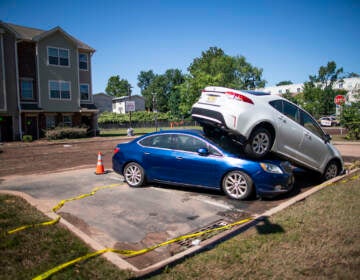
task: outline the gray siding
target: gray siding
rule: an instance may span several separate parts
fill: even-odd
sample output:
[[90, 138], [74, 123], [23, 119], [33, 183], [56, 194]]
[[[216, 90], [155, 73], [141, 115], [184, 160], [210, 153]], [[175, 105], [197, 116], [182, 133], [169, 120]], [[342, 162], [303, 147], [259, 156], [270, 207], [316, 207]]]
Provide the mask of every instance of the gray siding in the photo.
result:
[[6, 32], [3, 38], [4, 46], [4, 58], [5, 66], [6, 88], [6, 98], [7, 112], [13, 115], [18, 114], [18, 103], [17, 82], [16, 68], [17, 70], [16, 64], [15, 39], [14, 35], [10, 34], [11, 33]]
[[[71, 112], [79, 110], [80, 102], [79, 88], [78, 53], [77, 48], [72, 41], [67, 38], [60, 32], [56, 32], [50, 36], [46, 37], [39, 41], [38, 46], [39, 72], [40, 82], [39, 80], [40, 98], [40, 107], [49, 112]], [[56, 100], [50, 99], [49, 88], [49, 81], [54, 80], [70, 81], [71, 99], [69, 100]], [[47, 47], [55, 47], [69, 49], [70, 67], [48, 65], [47, 60]]]
[[6, 101], [5, 92], [6, 92], [4, 86], [5, 88], [5, 75], [4, 71], [5, 67], [4, 60], [4, 54], [3, 41], [3, 37], [2, 30], [0, 30], [0, 111], [4, 111], [6, 108], [5, 99]]

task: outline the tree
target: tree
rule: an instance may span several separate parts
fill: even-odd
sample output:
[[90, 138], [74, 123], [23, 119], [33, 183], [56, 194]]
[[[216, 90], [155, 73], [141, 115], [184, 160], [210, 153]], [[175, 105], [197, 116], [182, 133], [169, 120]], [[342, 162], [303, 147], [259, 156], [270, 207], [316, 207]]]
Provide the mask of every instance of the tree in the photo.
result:
[[289, 85], [293, 84], [293, 82], [289, 80], [285, 80], [287, 81], [282, 81], [276, 84], [276, 86]]
[[340, 92], [333, 90], [333, 85], [337, 80], [341, 79], [340, 73], [343, 73], [343, 68], [337, 69], [336, 63], [333, 61], [329, 61], [326, 66], [322, 66], [319, 68], [318, 75], [309, 75], [309, 81], [304, 83], [303, 97], [304, 97], [302, 106], [308, 111], [316, 117], [319, 117], [323, 115], [328, 115], [334, 113], [335, 109], [334, 98]]
[[109, 95], [115, 97], [127, 96], [131, 95], [132, 89], [131, 91], [132, 87], [131, 85], [127, 80], [123, 79], [120, 79], [120, 76], [118, 75], [116, 76], [111, 76], [108, 81], [107, 88], [106, 86], [105, 92]]
[[141, 95], [144, 97], [145, 101], [145, 107], [152, 110], [153, 104], [153, 94], [149, 87], [154, 80], [156, 76], [153, 71], [154, 70], [150, 70], [146, 71], [141, 71], [137, 78], [138, 78], [138, 82], [137, 84], [138, 86], [141, 90]]
[[184, 82], [184, 76], [179, 69], [168, 69], [164, 74], [160, 75], [154, 74], [152, 70], [146, 72], [142, 70], [138, 78], [138, 85], [141, 89], [141, 94], [145, 99], [146, 107], [151, 110], [155, 109], [160, 112], [165, 112], [170, 111], [175, 116], [179, 116], [179, 91], [178, 86]]
[[194, 59], [188, 68], [189, 73], [185, 78], [185, 82], [179, 87], [180, 91], [180, 108], [183, 114], [188, 115], [190, 112], [191, 106], [196, 102], [200, 95], [202, 89], [207, 86], [220, 86], [241, 89], [253, 89], [265, 86], [266, 81], [261, 79], [263, 69], [259, 68], [256, 68], [246, 61], [245, 57], [241, 56], [233, 57], [225, 54], [223, 50], [217, 47], [210, 47], [209, 49], [203, 52], [200, 57]]

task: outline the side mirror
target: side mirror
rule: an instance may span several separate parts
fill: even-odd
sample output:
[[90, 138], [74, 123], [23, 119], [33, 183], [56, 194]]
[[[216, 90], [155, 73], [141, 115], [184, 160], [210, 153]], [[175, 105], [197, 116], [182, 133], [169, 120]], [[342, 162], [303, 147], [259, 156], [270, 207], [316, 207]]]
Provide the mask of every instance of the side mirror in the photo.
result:
[[329, 134], [325, 134], [325, 143], [329, 143], [331, 140], [332, 139], [330, 135]]
[[201, 148], [197, 150], [198, 154], [201, 156], [206, 156], [210, 153], [209, 152], [207, 148]]

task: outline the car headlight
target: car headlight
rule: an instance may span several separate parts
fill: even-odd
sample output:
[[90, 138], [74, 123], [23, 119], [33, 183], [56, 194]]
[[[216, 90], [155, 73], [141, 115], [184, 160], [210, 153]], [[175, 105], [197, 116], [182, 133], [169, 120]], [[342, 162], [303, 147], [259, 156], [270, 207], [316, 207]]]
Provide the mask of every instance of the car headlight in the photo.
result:
[[282, 174], [283, 174], [283, 173], [282, 169], [278, 166], [270, 163], [260, 163], [260, 165], [264, 171], [271, 173]]

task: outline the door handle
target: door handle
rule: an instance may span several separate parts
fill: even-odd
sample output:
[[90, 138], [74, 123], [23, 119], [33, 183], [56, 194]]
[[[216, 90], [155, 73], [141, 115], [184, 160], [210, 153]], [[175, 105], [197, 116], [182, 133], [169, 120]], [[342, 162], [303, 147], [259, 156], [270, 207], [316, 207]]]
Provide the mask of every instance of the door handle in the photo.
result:
[[150, 152], [144, 152], [145, 155], [150, 155]]
[[285, 118], [283, 117], [285, 116], [279, 116], [278, 119], [284, 122], [286, 122]]
[[310, 133], [306, 132], [304, 133], [307, 138], [311, 139], [311, 137]]
[[179, 156], [177, 157], [176, 158], [176, 159], [181, 160], [184, 158]]

